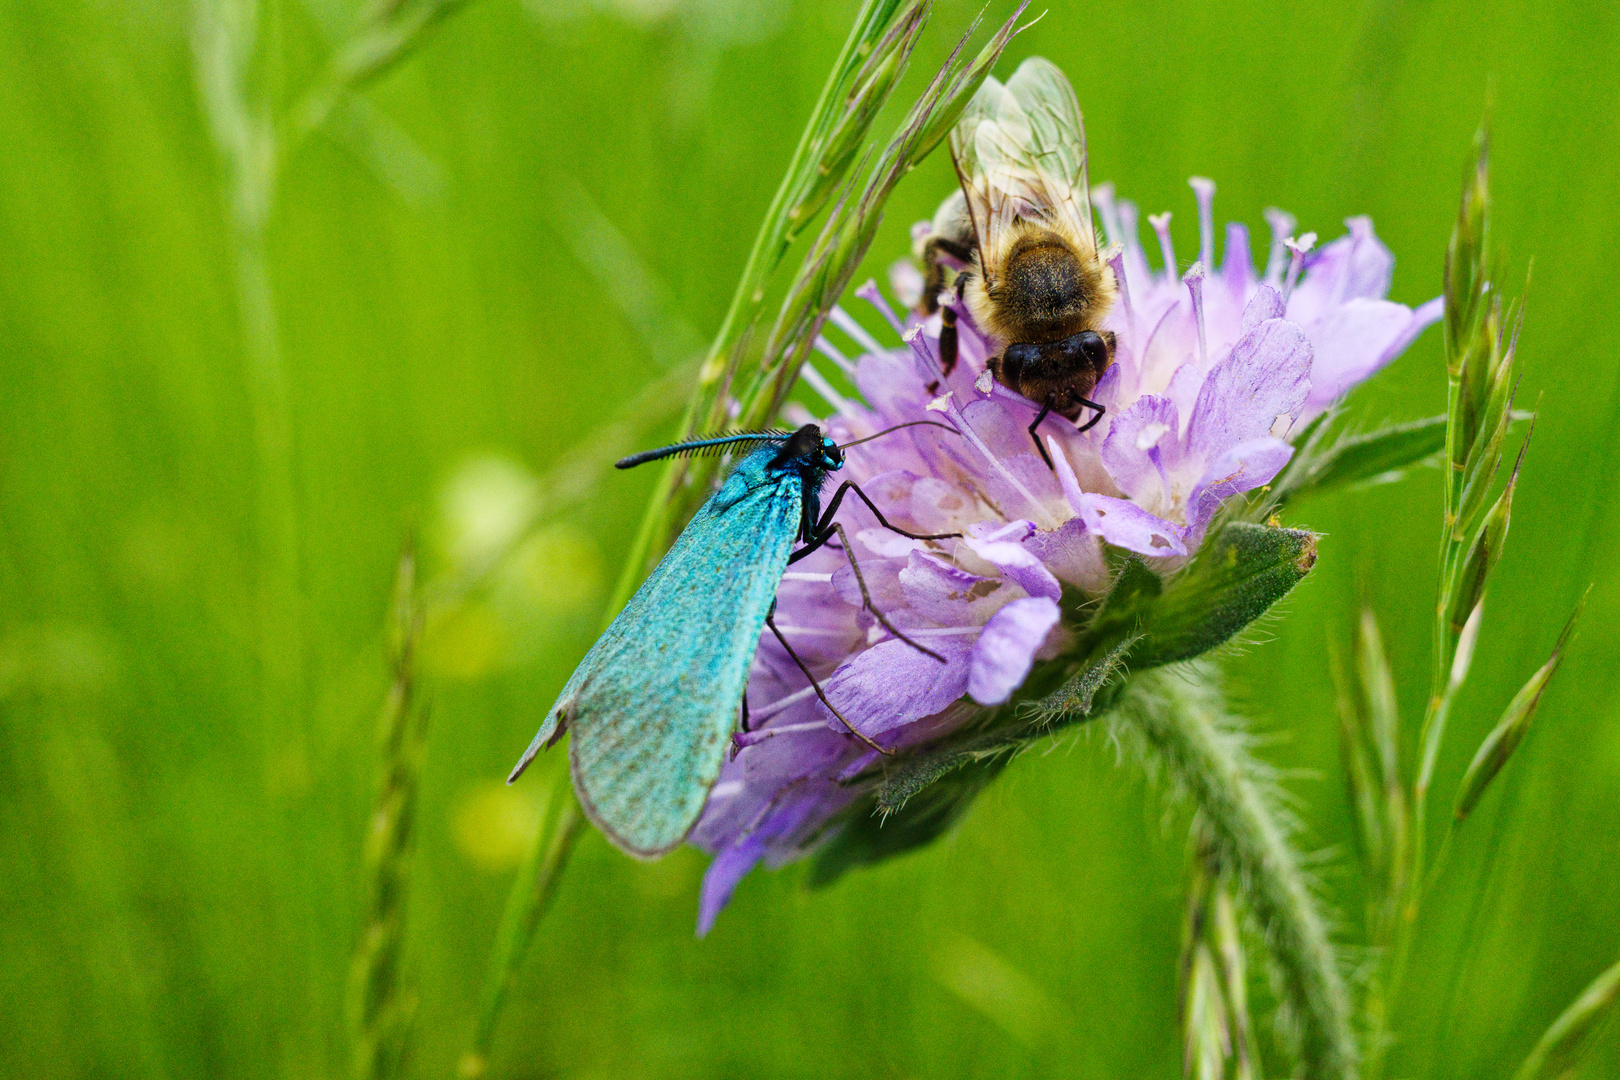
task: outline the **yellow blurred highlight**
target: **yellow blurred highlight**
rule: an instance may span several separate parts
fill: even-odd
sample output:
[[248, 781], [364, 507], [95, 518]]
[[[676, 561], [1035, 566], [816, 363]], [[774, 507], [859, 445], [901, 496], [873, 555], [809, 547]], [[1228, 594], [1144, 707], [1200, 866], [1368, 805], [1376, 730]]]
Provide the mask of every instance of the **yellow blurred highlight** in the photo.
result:
[[532, 783], [510, 786], [499, 780], [486, 780], [466, 789], [457, 798], [453, 818], [453, 839], [457, 851], [477, 868], [489, 872], [508, 871], [520, 865], [540, 824], [548, 785]]
[[441, 540], [446, 554], [461, 567], [475, 566], [497, 558], [518, 541], [530, 524], [539, 508], [539, 481], [520, 463], [505, 457], [489, 456], [470, 460], [457, 469], [447, 483], [440, 498]]
[[947, 935], [934, 960], [933, 975], [946, 989], [1024, 1046], [1034, 1046], [1062, 1024], [1065, 1012], [1044, 990], [1000, 955], [979, 941], [958, 933]]
[[571, 525], [554, 525], [539, 531], [516, 550], [500, 576], [512, 600], [537, 607], [544, 613], [568, 613], [586, 608], [598, 598], [603, 584], [603, 566], [600, 551], [593, 539], [581, 530]]
[[429, 620], [424, 636], [423, 657], [425, 665], [432, 674], [451, 679], [471, 680], [493, 673], [505, 658], [510, 637], [499, 615], [489, 604], [473, 602], [435, 613]]

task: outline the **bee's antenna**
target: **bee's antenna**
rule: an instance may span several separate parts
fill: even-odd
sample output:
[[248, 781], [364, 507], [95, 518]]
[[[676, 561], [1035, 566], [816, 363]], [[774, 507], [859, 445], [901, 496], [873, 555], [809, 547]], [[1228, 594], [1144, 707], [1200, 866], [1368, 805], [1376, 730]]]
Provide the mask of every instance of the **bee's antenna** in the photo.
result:
[[933, 426], [958, 434], [957, 429], [947, 424], [926, 420], [918, 420], [899, 424], [869, 436], [847, 443], [838, 445], [838, 449], [842, 450], [874, 440], [892, 432], [905, 428], [916, 426]]

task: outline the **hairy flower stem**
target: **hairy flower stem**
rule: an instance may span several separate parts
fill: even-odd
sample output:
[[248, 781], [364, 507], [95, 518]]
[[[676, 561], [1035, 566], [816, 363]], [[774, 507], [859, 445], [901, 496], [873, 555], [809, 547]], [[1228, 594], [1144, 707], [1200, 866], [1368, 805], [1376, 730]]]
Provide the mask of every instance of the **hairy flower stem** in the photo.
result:
[[1357, 1050], [1351, 1024], [1351, 1006], [1322, 915], [1289, 844], [1287, 822], [1277, 808], [1279, 797], [1265, 767], [1248, 753], [1240, 736], [1234, 732], [1206, 675], [1151, 672], [1137, 676], [1118, 713], [1122, 733], [1133, 731], [1142, 740], [1148, 764], [1162, 768], [1174, 790], [1191, 800], [1207, 838], [1263, 929], [1284, 1002], [1299, 1030], [1302, 1073], [1317, 1080], [1355, 1077], [1357, 1068]]

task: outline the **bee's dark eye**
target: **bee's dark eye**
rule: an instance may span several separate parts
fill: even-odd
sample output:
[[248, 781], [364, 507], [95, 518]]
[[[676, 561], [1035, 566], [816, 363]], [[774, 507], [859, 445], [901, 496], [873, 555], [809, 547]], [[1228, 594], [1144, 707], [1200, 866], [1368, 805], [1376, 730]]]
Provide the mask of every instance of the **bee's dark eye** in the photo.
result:
[[1001, 376], [1009, 382], [1016, 382], [1027, 366], [1039, 360], [1039, 346], [1028, 343], [1013, 343], [1004, 350], [1001, 362]]
[[1109, 348], [1102, 336], [1092, 331], [1085, 331], [1078, 335], [1080, 349], [1083, 355], [1096, 372], [1101, 373], [1107, 365], [1109, 360]]

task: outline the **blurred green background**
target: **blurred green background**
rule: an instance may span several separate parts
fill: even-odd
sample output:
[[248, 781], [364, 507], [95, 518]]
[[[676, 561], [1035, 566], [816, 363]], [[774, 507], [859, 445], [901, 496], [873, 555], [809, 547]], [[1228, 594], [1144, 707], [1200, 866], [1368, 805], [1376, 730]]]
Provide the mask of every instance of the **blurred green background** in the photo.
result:
[[[349, 1069], [343, 992], [364, 890], [358, 862], [380, 770], [375, 723], [386, 682], [382, 632], [394, 563], [407, 532], [420, 534], [430, 577], [477, 559], [552, 482], [553, 468], [715, 330], [755, 230], [856, 7], [796, 0], [477, 0], [289, 156], [257, 252], [232, 227], [231, 129], [218, 108], [205, 10], [161, 0], [5, 0], [0, 5], [0, 1020], [0, 1060], [7, 1076], [332, 1077]], [[1517, 282], [1534, 259], [1519, 402], [1542, 410], [1478, 656], [1439, 774], [1440, 811], [1494, 714], [1544, 656], [1583, 587], [1596, 582], [1581, 634], [1517, 758], [1452, 846], [1397, 1013], [1396, 1077], [1505, 1076], [1585, 983], [1620, 955], [1620, 730], [1615, 687], [1620, 305], [1608, 266], [1620, 237], [1620, 9], [1611, 3], [1361, 3], [1289, 7], [1247, 1], [1199, 5], [1056, 3], [1000, 65], [1041, 53], [1071, 74], [1088, 118], [1093, 172], [1150, 211], [1175, 210], [1183, 262], [1196, 250], [1189, 174], [1218, 181], [1217, 215], [1263, 234], [1262, 208], [1277, 204], [1329, 239], [1345, 216], [1367, 212], [1398, 259], [1393, 298], [1414, 304], [1435, 295], [1469, 141], [1494, 84], [1496, 228]], [[1019, 761], [943, 843], [811, 895], [798, 868], [750, 876], [708, 940], [693, 940], [699, 853], [638, 865], [587, 834], [521, 976], [495, 1045], [493, 1073], [505, 1076], [1178, 1076], [1175, 997], [1186, 832], [1137, 772], [1096, 735]], [[410, 1075], [449, 1077], [468, 1039], [496, 922], [555, 760], [510, 792], [499, 784], [588, 642], [654, 475], [611, 475], [590, 498], [558, 507], [502, 577], [429, 631], [433, 718], [426, 751], [404, 977], [421, 999]], [[1440, 483], [1431, 469], [1402, 482], [1298, 505], [1292, 519], [1327, 533], [1316, 570], [1254, 645], [1229, 657], [1232, 687], [1286, 771], [1352, 960], [1361, 933], [1327, 657], [1365, 593], [1381, 612], [1409, 722], [1425, 696]], [[248, 85], [282, 119], [359, 11], [346, 0], [270, 1], [261, 12]], [[1365, 423], [1435, 414], [1445, 408], [1437, 329], [1350, 401]], [[868, 270], [879, 277], [952, 183], [940, 156], [898, 188]], [[900, 97], [909, 99], [978, 7], [942, 1]], [[1607, 1034], [1581, 1075], [1620, 1073], [1620, 1040]], [[667, 407], [629, 437], [652, 446], [674, 426]]]

